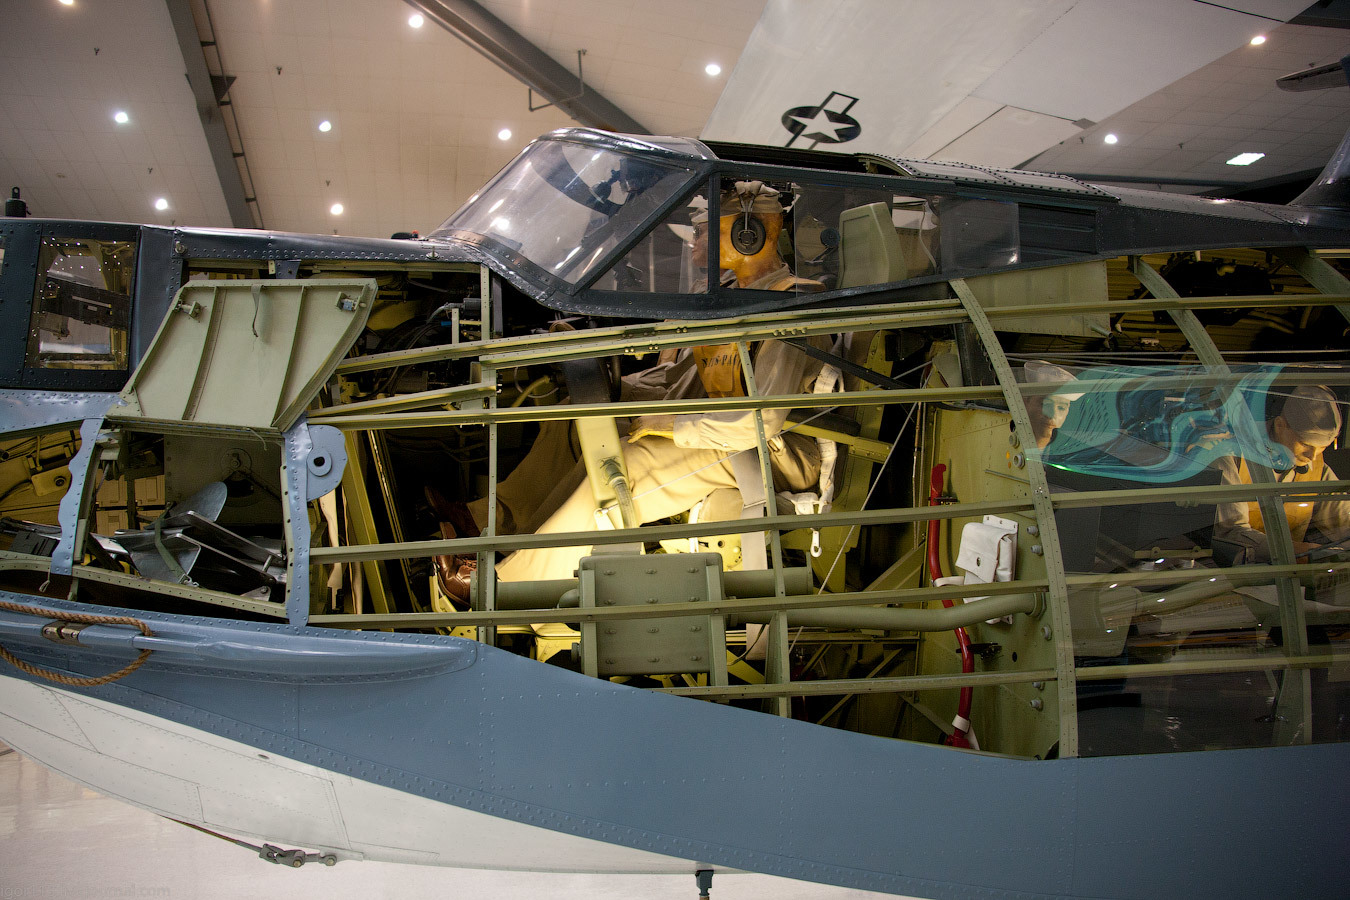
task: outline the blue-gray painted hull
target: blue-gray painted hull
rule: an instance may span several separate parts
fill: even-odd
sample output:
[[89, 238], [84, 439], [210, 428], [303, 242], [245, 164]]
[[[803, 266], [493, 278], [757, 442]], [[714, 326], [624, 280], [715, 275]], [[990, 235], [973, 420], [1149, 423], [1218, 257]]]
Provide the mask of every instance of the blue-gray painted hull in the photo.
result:
[[[643, 691], [588, 678], [455, 637], [327, 630], [141, 614], [151, 627], [181, 643], [123, 680], [82, 693], [384, 787], [533, 826], [726, 867], [873, 890], [933, 897], [1308, 897], [1341, 895], [1348, 836], [1350, 750], [1334, 745], [1044, 761], [1016, 760], [846, 732], [709, 703]], [[4, 644], [30, 662], [82, 674], [97, 674], [120, 666], [131, 653], [59, 647], [7, 620]], [[306, 667], [278, 663], [278, 647], [304, 655]], [[194, 661], [186, 647], [194, 636], [215, 650]]]

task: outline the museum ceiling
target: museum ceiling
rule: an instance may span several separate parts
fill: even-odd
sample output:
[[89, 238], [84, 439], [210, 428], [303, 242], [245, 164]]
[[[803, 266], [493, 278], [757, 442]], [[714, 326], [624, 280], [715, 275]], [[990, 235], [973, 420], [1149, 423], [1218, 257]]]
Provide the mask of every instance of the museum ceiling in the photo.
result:
[[[1293, 94], [1276, 88], [1278, 77], [1336, 61], [1350, 50], [1350, 31], [1334, 25], [1346, 4], [1285, 0], [944, 0], [439, 0], [120, 0], [13, 0], [0, 30], [0, 188], [20, 187], [33, 215], [205, 226], [257, 223], [270, 229], [377, 236], [433, 229], [536, 135], [605, 117], [654, 133], [946, 159], [1155, 183], [1169, 190], [1232, 192], [1321, 168], [1350, 122], [1350, 88]], [[541, 59], [570, 90], [562, 97], [530, 93], [520, 73]], [[204, 121], [185, 70], [219, 75]], [[212, 131], [230, 136], [223, 161], [212, 159]], [[445, 26], [468, 21], [474, 46]], [[1265, 154], [1247, 167], [1227, 162], [1243, 152]], [[579, 59], [586, 88], [575, 81]]]

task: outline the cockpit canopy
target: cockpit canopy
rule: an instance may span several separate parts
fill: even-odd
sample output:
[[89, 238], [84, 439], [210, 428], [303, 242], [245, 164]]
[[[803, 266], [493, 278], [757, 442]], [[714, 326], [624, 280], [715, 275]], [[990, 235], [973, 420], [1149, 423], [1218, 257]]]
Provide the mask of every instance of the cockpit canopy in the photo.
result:
[[432, 234], [431, 238], [473, 238], [522, 258], [547, 274], [574, 286], [586, 280], [616, 248], [629, 242], [657, 211], [697, 179], [696, 162], [715, 157], [697, 141], [667, 138], [658, 143], [626, 139], [603, 146], [585, 131], [560, 131], [530, 144], [521, 154]]
[[[941, 282], [1013, 269], [1077, 263], [1179, 243], [1192, 244], [1199, 228], [1208, 247], [1274, 246], [1308, 238], [1309, 211], [1190, 197], [1114, 194], [1064, 176], [988, 169], [947, 162], [757, 148], [722, 147], [720, 157], [700, 141], [685, 138], [618, 135], [575, 127], [537, 139], [429, 236], [485, 260], [526, 295], [553, 309], [588, 315], [698, 319], [807, 305], [849, 303], [880, 288], [903, 288], [909, 300], [941, 294]], [[781, 221], [769, 228], [775, 278], [752, 278], [728, 265], [723, 231], [746, 233], [750, 222], [729, 218], [723, 200], [749, 182], [765, 185], [781, 204]]]
[[[1075, 261], [1095, 256], [1096, 198], [1042, 190], [1035, 207], [1013, 195], [1038, 190], [1025, 184], [1000, 184], [987, 199], [954, 190], [947, 173], [917, 173], [892, 161], [867, 165], [851, 157], [813, 159], [814, 169], [723, 159], [695, 139], [617, 135], [583, 129], [564, 129], [534, 141], [429, 237], [434, 240], [471, 245], [487, 255], [517, 286], [547, 306], [571, 312], [661, 318], [694, 318], [778, 309], [807, 295], [827, 295], [1049, 262]], [[748, 182], [765, 185], [782, 206], [770, 245], [780, 278], [734, 278], [722, 246], [720, 272], [715, 268], [723, 229], [736, 226], [733, 220], [704, 212]]]

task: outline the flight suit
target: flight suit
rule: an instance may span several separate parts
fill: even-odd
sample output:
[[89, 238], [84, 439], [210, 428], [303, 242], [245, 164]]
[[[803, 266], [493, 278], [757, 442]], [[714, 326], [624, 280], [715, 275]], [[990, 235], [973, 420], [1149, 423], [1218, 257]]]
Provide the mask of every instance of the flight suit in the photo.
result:
[[[1256, 502], [1218, 503], [1214, 536], [1244, 547], [1235, 563], [1268, 562], [1270, 558], [1263, 517]], [[1306, 540], [1310, 528], [1320, 533], [1325, 540], [1336, 541], [1350, 536], [1350, 501], [1309, 498], [1305, 500], [1294, 499], [1283, 504], [1292, 539], [1296, 543]], [[1276, 475], [1281, 483], [1337, 480], [1337, 476], [1319, 456], [1306, 472], [1300, 473], [1293, 469]], [[1218, 461], [1224, 484], [1252, 484], [1251, 476], [1245, 460], [1229, 457]]]
[[[757, 433], [753, 411], [743, 410], [675, 416], [674, 437], [646, 436], [624, 445], [624, 455], [639, 520], [645, 523], [683, 513], [715, 490], [738, 485], [729, 460], [730, 454], [757, 447]], [[819, 450], [814, 438], [782, 432], [789, 409], [764, 409], [762, 415], [777, 490], [807, 491], [819, 478]], [[823, 364], [794, 346], [769, 339], [755, 347], [752, 365], [759, 395], [807, 393]], [[572, 578], [580, 559], [592, 553], [590, 545], [520, 550], [497, 566], [498, 577], [503, 581]], [[536, 533], [587, 532], [596, 528], [594, 499], [589, 484], [583, 483], [536, 529]], [[691, 399], [710, 395], [699, 372], [696, 354], [690, 352], [665, 373], [669, 384], [665, 399]], [[786, 291], [798, 282], [786, 265], [743, 288]], [[709, 377], [715, 392], [733, 387], [724, 370]], [[827, 337], [815, 337], [812, 344], [824, 350], [831, 345]], [[713, 355], [729, 361], [720, 346]]]

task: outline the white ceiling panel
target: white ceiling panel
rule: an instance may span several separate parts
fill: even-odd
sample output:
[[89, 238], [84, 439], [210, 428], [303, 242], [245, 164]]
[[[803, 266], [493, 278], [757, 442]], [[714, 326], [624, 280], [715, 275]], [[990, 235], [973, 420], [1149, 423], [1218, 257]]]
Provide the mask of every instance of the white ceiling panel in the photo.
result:
[[[24, 140], [0, 142], [0, 186], [19, 185], [33, 215], [171, 223], [186, 209], [195, 224], [227, 224], [229, 220], [218, 181], [170, 177], [176, 168], [209, 154], [164, 0], [126, 0], [117, 4], [82, 3], [67, 7], [55, 2], [6, 3], [0, 37], [0, 103], [11, 126], [21, 132]], [[171, 208], [161, 213], [152, 207], [156, 196], [168, 198]], [[125, 125], [116, 124], [111, 117], [120, 108], [131, 117]]]
[[[554, 108], [531, 116], [526, 109], [525, 88], [453, 36], [430, 24], [415, 30], [407, 24], [412, 9], [398, 0], [358, 3], [343, 0], [276, 0], [254, 17], [255, 2], [212, 0], [210, 7], [226, 72], [237, 77], [230, 91], [265, 223], [272, 229], [387, 236], [395, 231], [429, 231], [480, 185], [465, 185], [454, 167], [432, 166], [432, 146], [450, 147], [452, 157], [473, 156], [494, 172], [537, 133], [576, 123]], [[499, 141], [495, 133], [505, 126], [514, 131], [511, 141]], [[325, 118], [334, 126], [325, 134], [317, 129]], [[341, 216], [329, 212], [335, 202], [344, 205]]]
[[[1243, 45], [1274, 23], [1212, 4], [1166, 0], [1080, 0], [974, 91], [975, 96], [1064, 118], [1100, 120]], [[1271, 1], [1263, 6], [1283, 8], [1282, 20], [1293, 16], [1306, 6], [1305, 0]]]
[[[1345, 52], [1350, 36], [1343, 30], [1283, 25], [1269, 29], [1267, 42], [1259, 47], [1243, 46], [1102, 121], [1080, 135], [1048, 149], [1032, 162], [1032, 168], [1108, 178], [1112, 175], [1204, 181], [1214, 184], [1264, 180], [1322, 167], [1350, 124], [1350, 91], [1343, 88], [1294, 94], [1277, 89], [1274, 79], [1291, 71], [1335, 61]], [[1247, 167], [1228, 166], [1225, 160], [1246, 151], [1266, 153], [1266, 157]], [[1116, 133], [1119, 143], [1109, 146], [1101, 140], [1106, 133]], [[1140, 165], [1136, 152], [1146, 150], [1153, 154], [1145, 165]], [[1190, 185], [1186, 190], [1204, 190], [1204, 185]]]
[[[532, 0], [480, 0], [480, 4], [569, 71], [576, 71], [577, 50], [587, 50], [583, 63], [586, 83], [656, 133], [695, 136], [702, 129], [765, 6], [765, 0]], [[723, 68], [720, 76], [707, 76], [705, 66], [715, 62]], [[649, 101], [677, 101], [673, 106]]]

